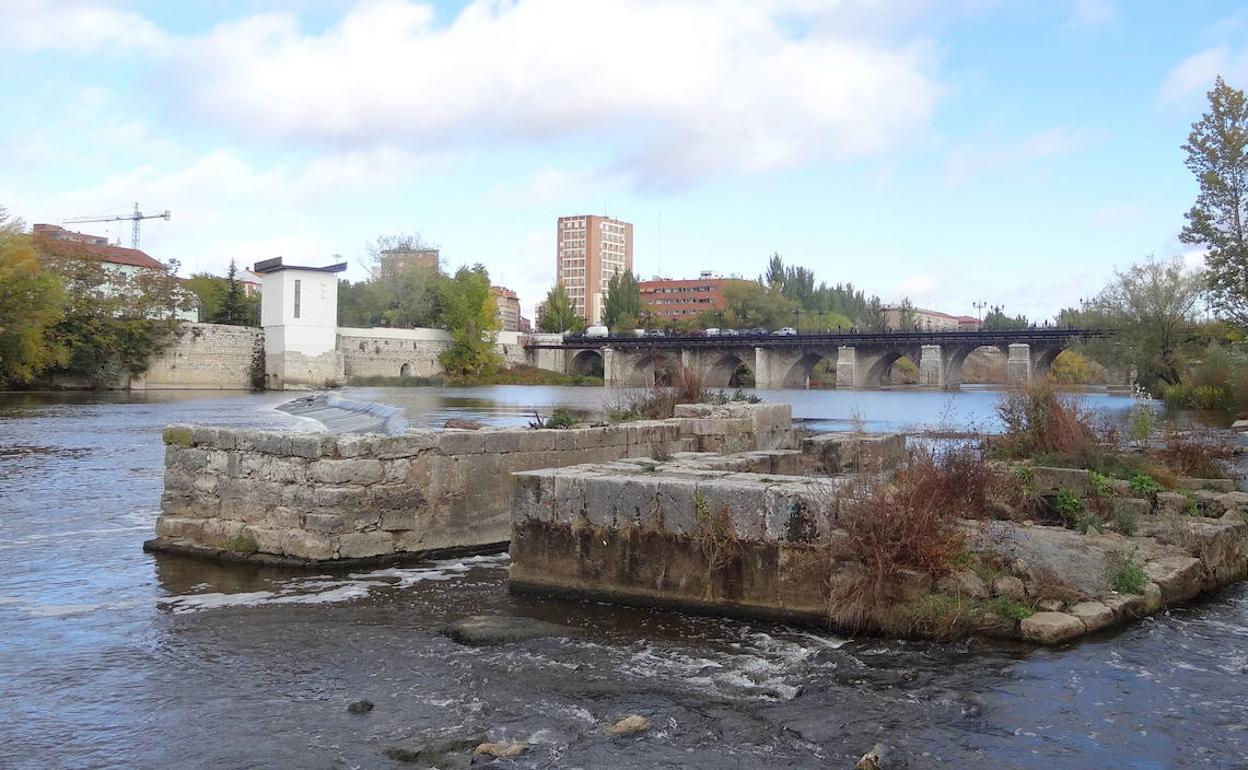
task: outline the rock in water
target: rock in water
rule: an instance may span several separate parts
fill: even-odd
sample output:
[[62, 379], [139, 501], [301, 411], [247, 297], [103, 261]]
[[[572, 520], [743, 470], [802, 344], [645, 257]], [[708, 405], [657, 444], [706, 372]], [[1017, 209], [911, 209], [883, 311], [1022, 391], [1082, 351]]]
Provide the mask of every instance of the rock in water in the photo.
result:
[[494, 759], [514, 758], [527, 751], [529, 747], [527, 743], [521, 742], [514, 743], [490, 742], [480, 744], [473, 752], [473, 757], [488, 757]]
[[1083, 622], [1073, 615], [1061, 612], [1046, 611], [1034, 614], [1022, 620], [1020, 626], [1023, 637], [1029, 640], [1044, 644], [1056, 644], [1084, 633], [1085, 629]]
[[855, 766], [855, 770], [885, 770], [885, 764], [886, 748], [881, 744], [877, 743], [866, 753], [861, 757]]
[[624, 736], [633, 735], [648, 730], [651, 725], [650, 720], [644, 716], [633, 714], [625, 717], [617, 721], [611, 726], [610, 731], [614, 736]]
[[373, 710], [374, 705], [371, 701], [365, 700], [359, 700], [348, 705], [347, 710], [349, 713], [356, 714], [362, 714], [367, 713]]
[[418, 763], [421, 768], [436, 767], [442, 770], [453, 770], [457, 768], [469, 768], [473, 756], [470, 752], [487, 741], [485, 734], [473, 731], [460, 732], [458, 727], [422, 735], [388, 747], [384, 749], [384, 755], [390, 759], [402, 762]]
[[471, 646], [482, 646], [495, 645], [549, 636], [565, 636], [573, 634], [577, 631], [570, 627], [522, 617], [502, 616], [472, 616], [453, 622], [444, 628], [443, 633], [454, 641]]

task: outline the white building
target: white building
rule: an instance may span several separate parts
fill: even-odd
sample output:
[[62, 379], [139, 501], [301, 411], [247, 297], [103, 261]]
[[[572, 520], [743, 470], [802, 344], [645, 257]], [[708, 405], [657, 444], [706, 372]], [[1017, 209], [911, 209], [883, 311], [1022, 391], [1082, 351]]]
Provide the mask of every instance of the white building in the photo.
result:
[[283, 264], [283, 259], [279, 257], [256, 263], [253, 270], [262, 276], [261, 324], [265, 333], [265, 358], [266, 386], [270, 389], [318, 388], [343, 382], [342, 354], [337, 350], [337, 306], [338, 274], [348, 267], [343, 263], [318, 268]]

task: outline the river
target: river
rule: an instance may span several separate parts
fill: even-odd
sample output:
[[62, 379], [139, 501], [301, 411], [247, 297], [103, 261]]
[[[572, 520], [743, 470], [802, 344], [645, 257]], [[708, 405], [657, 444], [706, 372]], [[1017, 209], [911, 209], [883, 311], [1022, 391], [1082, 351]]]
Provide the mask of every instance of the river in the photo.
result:
[[[308, 430], [313, 426], [273, 409], [290, 394], [0, 394], [0, 768], [410, 768], [382, 757], [383, 747], [424, 730], [454, 728], [533, 745], [512, 767], [607, 768], [847, 768], [875, 742], [884, 741], [912, 768], [1248, 768], [1248, 590], [1238, 585], [1204, 601], [1061, 650], [993, 642], [922, 643], [843, 638], [806, 629], [508, 596], [505, 554], [339, 576], [218, 565], [141, 552], [141, 541], [151, 536], [161, 485], [163, 424], [194, 422]], [[763, 397], [792, 402], [796, 416], [828, 429], [860, 421], [870, 429], [992, 427], [996, 393], [969, 389], [957, 394], [908, 391], [776, 391]], [[595, 409], [604, 397], [600, 389], [498, 387], [474, 389], [351, 389], [349, 395], [404, 405], [415, 424], [435, 425], [452, 415], [513, 424], [555, 404]], [[519, 614], [571, 625], [578, 634], [489, 648], [460, 647], [437, 633], [447, 621], [478, 613]], [[611, 739], [603, 726], [629, 712], [649, 716], [655, 727], [636, 739]], [[1127, 409], [1130, 400], [1095, 394], [1088, 405], [1111, 414]], [[348, 714], [346, 704], [364, 697], [377, 705], [368, 715]]]

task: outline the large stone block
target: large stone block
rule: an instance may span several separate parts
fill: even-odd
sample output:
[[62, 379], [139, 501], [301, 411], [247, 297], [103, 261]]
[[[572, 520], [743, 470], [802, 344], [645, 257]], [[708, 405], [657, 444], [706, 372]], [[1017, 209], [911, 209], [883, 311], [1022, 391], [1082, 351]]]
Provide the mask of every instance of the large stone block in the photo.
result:
[[1040, 612], [1022, 620], [1020, 628], [1024, 638], [1043, 644], [1057, 644], [1063, 641], [1079, 636], [1085, 632], [1085, 626], [1080, 619], [1070, 614], [1059, 612]]
[[437, 450], [445, 455], [481, 454], [485, 447], [485, 437], [481, 431], [457, 430], [447, 430], [437, 434]]
[[1150, 581], [1157, 584], [1161, 591], [1163, 601], [1168, 604], [1187, 600], [1197, 595], [1202, 590], [1203, 574], [1200, 560], [1193, 557], [1175, 555], [1162, 558], [1147, 562], [1144, 566], [1144, 570]]
[[662, 528], [671, 532], [691, 534], [695, 531], [697, 523], [694, 501], [698, 483], [695, 479], [660, 477], [656, 498], [657, 504], [657, 517], [662, 523]]
[[352, 523], [348, 518], [340, 514], [326, 513], [308, 513], [303, 516], [303, 527], [308, 531], [327, 534], [338, 534], [351, 531]]
[[325, 484], [341, 485], [346, 484], [360, 484], [365, 485], [380, 482], [386, 472], [380, 460], [368, 458], [354, 458], [352, 459], [323, 459], [311, 466], [311, 477], [314, 481]]
[[556, 435], [558, 431], [551, 429], [540, 429], [519, 432], [519, 452], [550, 452], [556, 449]]
[[395, 541], [393, 533], [384, 531], [348, 533], [337, 537], [338, 543], [337, 554], [338, 558], [365, 558], [387, 554], [394, 552]]
[[157, 517], [155, 529], [157, 537], [180, 540], [185, 540], [198, 543], [203, 541], [204, 519], [196, 518], [189, 518], [165, 515]]
[[281, 549], [283, 554], [297, 558], [313, 560], [327, 560], [334, 557], [334, 544], [329, 535], [303, 530], [284, 530], [281, 537]]
[[555, 487], [554, 476], [548, 472], [520, 472], [513, 476], [514, 484], [512, 511], [513, 520], [520, 521], [531, 519], [546, 522], [552, 521], [554, 516]]
[[737, 537], [759, 541], [767, 536], [767, 512], [766, 485], [726, 479], [699, 482], [697, 486], [698, 493], [705, 502], [709, 514], [714, 517], [727, 516], [731, 522]]
[[583, 475], [574, 470], [566, 470], [554, 475], [554, 499], [553, 516], [555, 521], [570, 524], [587, 514], [585, 480]]
[[521, 451], [521, 447], [523, 431], [516, 429], [494, 430], [482, 431], [484, 439], [484, 452], [497, 454], [510, 453]]
[[438, 433], [433, 431], [412, 431], [399, 436], [373, 437], [372, 444], [373, 454], [380, 459], [411, 458], [434, 449], [438, 443]]

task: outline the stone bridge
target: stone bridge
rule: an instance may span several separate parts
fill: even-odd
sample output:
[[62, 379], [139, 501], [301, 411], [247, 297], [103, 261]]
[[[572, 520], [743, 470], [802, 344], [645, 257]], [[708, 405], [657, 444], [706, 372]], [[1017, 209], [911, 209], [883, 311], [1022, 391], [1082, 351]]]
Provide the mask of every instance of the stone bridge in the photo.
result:
[[817, 365], [834, 374], [837, 387], [869, 388], [882, 386], [896, 362], [904, 356], [917, 365], [920, 386], [954, 389], [960, 386], [962, 367], [968, 356], [979, 348], [996, 348], [1006, 356], [1009, 384], [1025, 384], [1046, 374], [1055, 357], [1077, 339], [1103, 336], [1102, 332], [1064, 328], [1034, 328], [1004, 331], [914, 332], [735, 336], [731, 337], [624, 337], [586, 338], [534, 335], [527, 346], [532, 361], [540, 368], [569, 373], [602, 375], [608, 386], [637, 387], [667, 382], [682, 366], [700, 373], [708, 387], [729, 387], [739, 384], [742, 375], [752, 375], [756, 388], [808, 387]]

